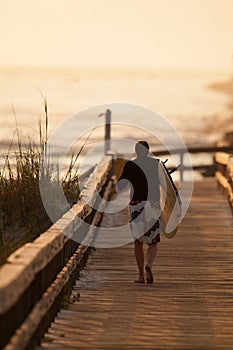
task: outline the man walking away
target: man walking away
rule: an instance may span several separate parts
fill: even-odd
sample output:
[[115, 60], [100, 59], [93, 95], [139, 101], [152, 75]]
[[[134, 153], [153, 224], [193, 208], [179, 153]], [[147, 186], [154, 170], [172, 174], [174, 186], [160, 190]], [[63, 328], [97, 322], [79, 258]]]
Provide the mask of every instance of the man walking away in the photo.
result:
[[131, 188], [131, 199], [129, 205], [130, 221], [130, 225], [134, 240], [134, 252], [139, 272], [139, 276], [135, 283], [145, 283], [144, 270], [144, 254], [143, 243], [148, 244], [146, 259], [146, 264], [145, 268], [146, 272], [146, 282], [152, 285], [153, 281], [152, 267], [158, 251], [158, 243], [160, 242], [161, 222], [160, 193], [160, 185], [162, 176], [160, 169], [159, 159], [153, 158], [149, 156], [149, 144], [145, 141], [138, 141], [135, 146], [136, 158], [126, 163], [119, 179], [117, 187], [119, 191], [124, 189], [128, 182], [130, 182]]

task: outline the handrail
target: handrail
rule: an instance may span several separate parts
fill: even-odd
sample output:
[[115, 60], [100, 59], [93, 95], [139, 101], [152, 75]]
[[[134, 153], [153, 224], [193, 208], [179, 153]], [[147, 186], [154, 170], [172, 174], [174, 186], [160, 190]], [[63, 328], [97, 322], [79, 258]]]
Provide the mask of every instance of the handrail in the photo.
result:
[[[185, 149], [181, 149], [177, 148], [172, 150], [172, 154], [178, 154], [180, 157], [180, 165], [179, 170], [180, 176], [180, 180], [183, 181], [183, 175], [184, 171], [193, 170], [201, 171], [202, 170], [206, 172], [208, 172], [214, 175], [215, 169], [215, 165], [214, 161], [211, 165], [202, 164], [190, 167], [184, 165], [184, 155], [187, 153], [193, 154], [204, 153], [210, 153], [214, 155], [217, 152], [225, 152], [232, 153], [233, 155], [233, 146], [212, 146], [206, 145], [208, 146], [189, 146]], [[156, 156], [170, 155], [171, 153], [169, 150], [165, 149], [159, 149], [151, 153]]]
[[[226, 152], [233, 153], [233, 146], [217, 146], [207, 145], [205, 146], [187, 146], [187, 147], [186, 151], [184, 148], [180, 149], [179, 148], [171, 150], [173, 154], [190, 153], [207, 153]], [[166, 149], [159, 149], [153, 152], [154, 155], [166, 155], [171, 154], [169, 153], [171, 152]]]
[[[0, 348], [5, 346], [4, 350], [22, 349], [38, 341], [52, 321], [60, 307], [60, 303], [65, 287], [73, 274], [78, 274], [81, 267], [85, 262], [88, 252], [87, 246], [81, 245], [69, 238], [75, 234], [77, 224], [75, 219], [72, 219], [69, 211], [60, 219], [64, 229], [62, 233], [54, 225], [32, 243], [28, 243], [14, 252], [0, 270], [0, 325], [1, 331]], [[93, 189], [91, 203], [96, 203], [101, 197], [106, 198], [110, 195], [112, 187], [111, 180], [115, 163], [111, 154], [98, 166], [94, 177], [90, 178], [88, 186]], [[217, 152], [215, 156], [215, 164], [217, 168], [216, 175], [218, 182], [227, 195], [231, 205], [233, 208], [233, 154], [221, 153]], [[96, 211], [92, 210], [92, 206], [80, 200], [72, 209], [76, 216], [81, 218], [87, 222], [97, 225], [101, 218], [102, 209]], [[188, 148], [188, 152], [192, 153], [209, 152], [214, 152], [221, 149], [233, 153], [233, 147], [214, 147], [196, 147]], [[153, 155], [166, 155], [170, 153], [166, 150], [156, 150]], [[174, 153], [184, 154], [183, 150], [175, 150]], [[101, 203], [98, 204], [101, 209]]]
[[[83, 228], [76, 224], [81, 219], [93, 225], [97, 225], [101, 218], [101, 213], [95, 210], [81, 199], [77, 204], [72, 207], [67, 213], [45, 232], [38, 237], [35, 241], [26, 244], [10, 255], [6, 262], [0, 269], [0, 327], [1, 331], [0, 344], [0, 348], [7, 350], [18, 350], [27, 348], [37, 343], [48, 327], [53, 320], [60, 307], [60, 302], [65, 289], [70, 279], [73, 274], [77, 275], [82, 266], [85, 262], [89, 250], [87, 245], [81, 245], [69, 238], [74, 236], [77, 232], [77, 228], [83, 232]], [[113, 156], [105, 156], [95, 170], [95, 176], [91, 176], [87, 184], [88, 189], [91, 194], [90, 202], [95, 204], [94, 207], [98, 207], [101, 198], [107, 199], [111, 192], [112, 184], [111, 180], [114, 163]], [[56, 227], [63, 227], [62, 232]]]

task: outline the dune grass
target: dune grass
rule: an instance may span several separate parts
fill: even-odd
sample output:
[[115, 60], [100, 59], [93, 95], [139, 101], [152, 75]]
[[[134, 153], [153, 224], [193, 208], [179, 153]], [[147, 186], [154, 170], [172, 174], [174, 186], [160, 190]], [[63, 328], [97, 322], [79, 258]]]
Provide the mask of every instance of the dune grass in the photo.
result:
[[[16, 150], [12, 151], [13, 140], [9, 147], [8, 153], [4, 156], [0, 173], [0, 265], [4, 263], [6, 259], [13, 251], [27, 242], [33, 241], [37, 236], [49, 228], [51, 222], [45, 210], [41, 199], [39, 185], [41, 177], [41, 162], [43, 162], [45, 153], [47, 148], [48, 132], [48, 111], [46, 98], [44, 100], [45, 121], [43, 127], [41, 121], [39, 124], [39, 142], [36, 143], [29, 138], [26, 145], [22, 144], [17, 127], [16, 128], [17, 146]], [[78, 171], [76, 165], [79, 156], [85, 144], [76, 154], [72, 154], [67, 171], [60, 180], [58, 173], [57, 179], [50, 179], [51, 182], [61, 181], [64, 193], [68, 202], [71, 205], [78, 200], [80, 192], [79, 188]]]

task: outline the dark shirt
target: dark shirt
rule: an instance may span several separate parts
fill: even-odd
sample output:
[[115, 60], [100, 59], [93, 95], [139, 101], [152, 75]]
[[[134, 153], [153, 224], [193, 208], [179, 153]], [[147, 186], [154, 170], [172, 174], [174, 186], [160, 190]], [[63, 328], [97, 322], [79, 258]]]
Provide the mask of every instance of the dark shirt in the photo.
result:
[[[123, 171], [118, 181], [123, 180], [128, 180], [131, 184], [131, 201], [136, 201], [138, 200], [143, 201], [147, 200], [158, 201], [160, 200], [160, 184], [159, 179], [158, 168], [159, 160], [148, 156], [142, 156], [135, 159], [126, 163], [123, 169]], [[126, 183], [122, 182], [118, 184], [119, 189], [125, 188]]]

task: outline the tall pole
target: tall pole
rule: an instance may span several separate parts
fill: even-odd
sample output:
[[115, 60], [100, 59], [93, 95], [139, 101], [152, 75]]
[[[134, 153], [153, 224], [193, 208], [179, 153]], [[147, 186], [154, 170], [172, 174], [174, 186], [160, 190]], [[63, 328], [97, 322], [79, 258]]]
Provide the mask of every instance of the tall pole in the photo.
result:
[[105, 143], [105, 154], [107, 154], [110, 149], [111, 130], [111, 110], [107, 109], [105, 113], [102, 113], [98, 115], [99, 117], [104, 116], [105, 116], [105, 139], [104, 137]]
[[110, 149], [111, 130], [111, 110], [107, 109], [105, 115], [105, 154], [107, 154], [107, 153]]

